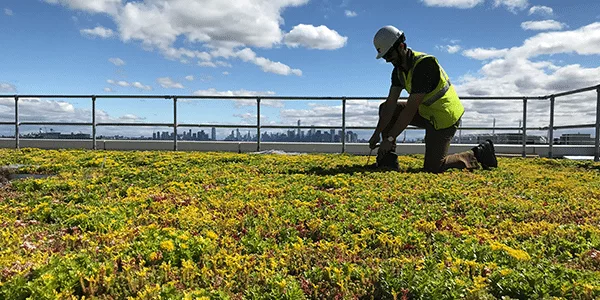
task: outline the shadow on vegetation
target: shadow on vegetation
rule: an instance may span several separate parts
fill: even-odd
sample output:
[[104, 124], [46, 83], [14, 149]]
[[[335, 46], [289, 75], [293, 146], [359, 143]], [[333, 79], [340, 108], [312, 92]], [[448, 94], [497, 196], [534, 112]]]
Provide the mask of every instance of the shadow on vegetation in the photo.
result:
[[326, 175], [334, 175], [343, 173], [346, 174], [364, 173], [379, 172], [387, 172], [410, 173], [417, 173], [424, 172], [422, 168], [415, 168], [411, 167], [397, 171], [389, 168], [377, 168], [371, 165], [364, 165], [356, 164], [354, 165], [347, 165], [339, 166], [331, 168], [317, 167], [313, 167], [308, 169], [300, 170], [290, 170], [289, 173], [296, 174]]
[[0, 186], [6, 184], [10, 181], [14, 180], [31, 178], [38, 179], [50, 177], [55, 176], [54, 174], [34, 174], [24, 173], [18, 172], [19, 167], [18, 165], [12, 166], [0, 166]]

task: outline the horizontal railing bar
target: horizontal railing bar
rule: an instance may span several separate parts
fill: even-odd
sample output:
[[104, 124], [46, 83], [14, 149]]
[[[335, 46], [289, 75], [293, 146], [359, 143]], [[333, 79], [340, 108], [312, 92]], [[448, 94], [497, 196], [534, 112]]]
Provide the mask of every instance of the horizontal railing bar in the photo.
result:
[[[170, 99], [174, 98], [183, 99], [255, 99], [260, 98], [264, 100], [344, 100], [382, 100], [387, 99], [384, 97], [309, 97], [287, 96], [264, 96], [260, 95], [252, 96], [236, 96], [184, 95], [71, 95], [67, 94], [63, 95], [50, 95], [46, 94], [34, 95], [23, 95], [13, 94], [11, 95], [0, 95], [0, 98], [83, 98], [110, 99], [127, 98], [150, 99]], [[558, 97], [599, 89], [600, 85], [597, 85], [588, 87], [559, 93], [550, 95], [540, 96], [458, 96], [464, 100], [521, 100], [524, 98], [531, 100], [546, 100], [553, 96]], [[398, 99], [407, 99], [405, 96]]]
[[176, 126], [180, 128], [183, 127], [197, 127], [206, 128], [210, 127], [221, 128], [256, 128], [256, 125], [245, 125], [225, 124], [179, 124]]
[[22, 99], [25, 98], [79, 98], [83, 99], [88, 98], [92, 99], [93, 95], [9, 95], [0, 95], [0, 98], [13, 98], [17, 97]]
[[[459, 127], [456, 129], [463, 130], [520, 130], [523, 128], [521, 127]], [[525, 129], [538, 130], [536, 127], [528, 127]]]
[[512, 96], [508, 97], [494, 96], [487, 96], [477, 97], [473, 96], [473, 97], [469, 96], [461, 97], [459, 96], [460, 100], [518, 100], [523, 101], [524, 97], [525, 98], [529, 100], [546, 100], [549, 98], [546, 96]]
[[15, 123], [13, 122], [0, 122], [0, 125], [13, 125], [14, 127]]
[[342, 126], [297, 126], [277, 125], [261, 125], [261, 128], [272, 129], [338, 129], [342, 130]]
[[[570, 125], [556, 126], [555, 124], [554, 128], [555, 130], [560, 129], [569, 129], [586, 128], [594, 128], [597, 126], [594, 124], [584, 124], [580, 125]], [[549, 128], [544, 128], [547, 129]]]
[[136, 126], [143, 127], [173, 127], [173, 123], [96, 123], [96, 126], [121, 126], [138, 127]]
[[[198, 100], [202, 99], [207, 100], [236, 100], [240, 99], [245, 100], [254, 100], [258, 98], [262, 100], [319, 100], [340, 101], [344, 99], [349, 100], [385, 100], [387, 97], [312, 97], [282, 96], [202, 96], [168, 95], [0, 95], [0, 98], [13, 98], [18, 97], [22, 99], [25, 98], [83, 98], [110, 99], [161, 99], [170, 100], [174, 98], [181, 100]], [[549, 96], [508, 96], [504, 97], [500, 96], [465, 96], [459, 98], [462, 100], [521, 100], [525, 98], [532, 100], [545, 100], [549, 98]], [[399, 100], [407, 100], [407, 97], [400, 97]], [[593, 88], [584, 89], [584, 91], [595, 89], [595, 87]]]
[[557, 94], [553, 94], [549, 96], [546, 96], [549, 98], [553, 96], [556, 97], [560, 97], [574, 94], [589, 91], [593, 91], [598, 89], [599, 87], [600, 89], [600, 85], [598, 85], [596, 86], [588, 87], [570, 91], [559, 93]]
[[[94, 125], [90, 122], [19, 122], [19, 125], [26, 125], [24, 126], [31, 125], [44, 125], [63, 126], [90, 126]], [[12, 124], [14, 125], [14, 121]]]

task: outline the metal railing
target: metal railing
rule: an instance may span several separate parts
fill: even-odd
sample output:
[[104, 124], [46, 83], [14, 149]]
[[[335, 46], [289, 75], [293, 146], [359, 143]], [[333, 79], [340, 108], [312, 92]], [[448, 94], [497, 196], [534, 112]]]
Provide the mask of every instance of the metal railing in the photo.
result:
[[[0, 98], [14, 98], [15, 108], [14, 122], [0, 122], [0, 125], [15, 125], [15, 148], [20, 149], [20, 126], [29, 125], [82, 126], [92, 126], [92, 149], [96, 150], [96, 131], [99, 126], [173, 127], [173, 150], [178, 151], [178, 140], [177, 127], [190, 127], [241, 128], [257, 128], [257, 151], [261, 150], [261, 129], [341, 129], [341, 153], [346, 152], [346, 130], [372, 130], [376, 127], [354, 126], [346, 126], [346, 109], [348, 100], [385, 100], [385, 97], [288, 97], [266, 96], [182, 96], [168, 95], [164, 96], [154, 95], [0, 95]], [[526, 157], [527, 130], [548, 130], [549, 157], [553, 158], [553, 140], [554, 130], [581, 128], [595, 128], [595, 151], [594, 160], [599, 162], [600, 154], [600, 83], [599, 85], [543, 96], [526, 96], [504, 97], [500, 96], [476, 97], [459, 97], [463, 100], [507, 100], [523, 102], [523, 119], [522, 126], [518, 127], [459, 127], [460, 130], [520, 130], [522, 134], [522, 156]], [[298, 126], [276, 125], [261, 125], [260, 118], [261, 100], [337, 100], [342, 102], [342, 118], [340, 126]], [[240, 100], [238, 99], [256, 100], [257, 114], [256, 125], [237, 125], [182, 123], [178, 123], [177, 102], [181, 99], [191, 100], [206, 99]], [[173, 123], [97, 123], [96, 118], [96, 103], [98, 99], [160, 99], [173, 100]], [[92, 100], [92, 122], [19, 122], [19, 98], [65, 98], [78, 99], [87, 98]], [[554, 126], [555, 102], [557, 98], [594, 90], [597, 94], [596, 113], [596, 124], [580, 124], [560, 126]], [[550, 114], [549, 127], [527, 127], [527, 106], [529, 100], [550, 100]], [[413, 126], [407, 129], [418, 129]]]

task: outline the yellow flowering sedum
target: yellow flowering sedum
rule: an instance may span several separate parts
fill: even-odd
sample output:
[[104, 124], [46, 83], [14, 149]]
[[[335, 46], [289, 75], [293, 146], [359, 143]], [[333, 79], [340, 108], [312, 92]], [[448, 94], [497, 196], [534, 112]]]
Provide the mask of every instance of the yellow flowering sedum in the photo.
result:
[[98, 298], [103, 299], [217, 299], [267, 298], [276, 299], [348, 299], [361, 298], [438, 299], [565, 298], [600, 299], [600, 227], [600, 163], [557, 160], [500, 158], [500, 168], [490, 171], [451, 171], [441, 174], [418, 173], [423, 156], [400, 156], [401, 172], [376, 172], [364, 168], [365, 156], [318, 154], [290, 156], [219, 153], [139, 151], [125, 152], [72, 150], [0, 149], [0, 165], [24, 164], [20, 171], [53, 175], [46, 178], [19, 180], [0, 187], [0, 299]]

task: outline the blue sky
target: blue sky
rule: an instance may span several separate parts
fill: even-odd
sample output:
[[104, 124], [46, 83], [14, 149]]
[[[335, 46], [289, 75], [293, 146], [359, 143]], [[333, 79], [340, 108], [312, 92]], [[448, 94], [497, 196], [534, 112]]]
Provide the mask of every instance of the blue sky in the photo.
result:
[[[600, 84], [600, 2], [595, 0], [568, 1], [498, 0], [407, 0], [403, 1], [303, 0], [150, 0], [138, 1], [112, 0], [3, 0], [0, 6], [0, 39], [4, 41], [0, 55], [0, 95], [29, 94], [244, 95], [307, 96], [386, 96], [390, 85], [391, 65], [377, 59], [371, 38], [381, 26], [393, 25], [406, 32], [408, 47], [437, 56], [461, 95], [544, 95], [565, 90]], [[261, 112], [262, 124], [294, 124], [300, 118], [305, 125], [338, 125], [340, 121], [340, 102], [293, 101], [274, 101], [266, 104]], [[188, 123], [255, 124], [256, 112], [254, 103], [242, 101], [192, 101], [179, 103], [179, 121]], [[168, 101], [115, 99], [98, 101], [99, 122], [171, 122], [172, 106]], [[21, 120], [41, 120], [90, 121], [91, 100], [22, 99]], [[498, 126], [516, 126], [521, 116], [521, 103], [464, 101], [467, 112], [463, 118], [466, 126], [489, 126], [495, 117]], [[557, 103], [557, 124], [572, 124], [574, 114], [584, 123], [594, 123], [595, 93], [586, 93]], [[348, 108], [348, 125], [375, 126], [378, 101], [352, 101]], [[547, 103], [535, 103], [530, 106], [531, 126], [545, 126], [548, 122]], [[10, 99], [0, 99], [0, 121], [11, 121], [15, 112]], [[0, 127], [0, 132], [13, 129]]]

